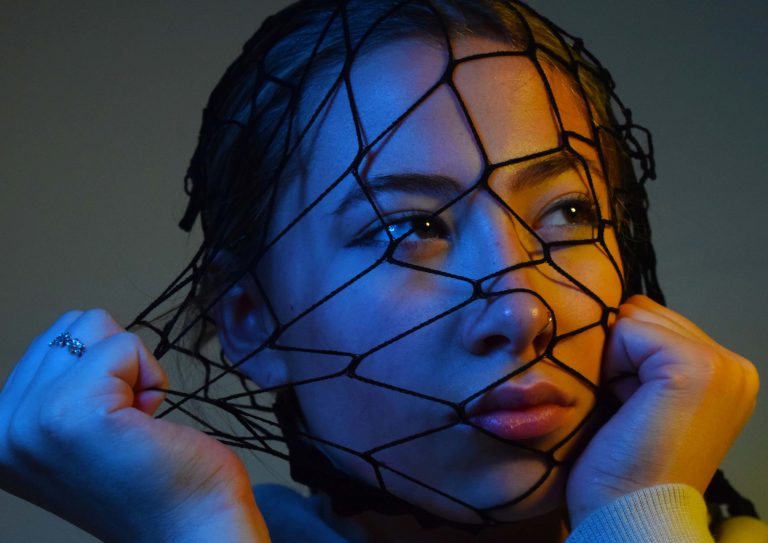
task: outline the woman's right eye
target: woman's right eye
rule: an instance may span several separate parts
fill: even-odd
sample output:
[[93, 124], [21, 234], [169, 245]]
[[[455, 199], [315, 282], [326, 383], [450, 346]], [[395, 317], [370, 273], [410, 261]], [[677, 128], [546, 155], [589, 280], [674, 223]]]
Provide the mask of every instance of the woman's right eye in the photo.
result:
[[388, 244], [394, 240], [400, 240], [398, 246], [405, 249], [432, 242], [450, 240], [450, 233], [447, 225], [442, 219], [426, 214], [417, 214], [395, 218], [383, 226], [379, 225], [365, 232], [354, 241], [351, 245], [373, 245]]

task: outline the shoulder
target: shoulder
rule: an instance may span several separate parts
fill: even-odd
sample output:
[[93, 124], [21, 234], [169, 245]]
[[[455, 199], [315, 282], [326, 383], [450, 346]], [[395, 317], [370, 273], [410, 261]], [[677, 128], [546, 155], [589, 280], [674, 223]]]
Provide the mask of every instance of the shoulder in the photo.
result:
[[316, 502], [310, 497], [305, 497], [289, 487], [276, 484], [254, 485], [253, 491], [257, 504], [265, 520], [273, 543], [285, 543], [299, 541], [311, 541], [319, 543], [347, 543], [322, 517]]

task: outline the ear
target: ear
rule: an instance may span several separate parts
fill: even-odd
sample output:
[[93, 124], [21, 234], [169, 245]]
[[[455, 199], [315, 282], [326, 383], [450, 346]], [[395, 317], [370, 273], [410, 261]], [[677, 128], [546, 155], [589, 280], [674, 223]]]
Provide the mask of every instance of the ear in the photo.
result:
[[[268, 388], [283, 385], [289, 382], [287, 367], [280, 351], [265, 349], [254, 355], [252, 354], [260, 348], [273, 332], [274, 323], [256, 281], [250, 272], [246, 272], [238, 282], [228, 289], [212, 309], [212, 316], [216, 323], [219, 340], [225, 355], [230, 362], [237, 364], [238, 371], [246, 375], [262, 388]], [[217, 257], [217, 264], [221, 265], [221, 259]]]

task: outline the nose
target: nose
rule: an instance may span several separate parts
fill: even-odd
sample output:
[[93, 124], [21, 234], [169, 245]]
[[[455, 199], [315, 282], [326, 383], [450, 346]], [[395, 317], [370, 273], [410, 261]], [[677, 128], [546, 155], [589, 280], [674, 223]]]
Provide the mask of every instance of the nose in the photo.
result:
[[539, 294], [528, 288], [522, 288], [518, 285], [504, 290], [497, 288], [493, 289], [500, 294], [491, 294], [487, 298], [477, 300], [467, 308], [468, 313], [462, 323], [461, 340], [465, 349], [475, 355], [484, 356], [503, 350], [509, 355], [525, 360], [532, 360], [543, 353], [552, 338], [554, 327], [553, 315], [547, 304]]
[[461, 340], [465, 349], [476, 355], [483, 356], [502, 350], [518, 359], [531, 360], [543, 353], [552, 338], [554, 327], [554, 316], [550, 307], [543, 297], [544, 283], [551, 286], [534, 264], [525, 265], [533, 256], [523, 240], [528, 235], [516, 221], [504, 213], [495, 213], [493, 224], [489, 220], [484, 233], [486, 242], [483, 256], [478, 255], [477, 264], [483, 261], [494, 269], [509, 271], [481, 282], [481, 297], [468, 306], [462, 323]]

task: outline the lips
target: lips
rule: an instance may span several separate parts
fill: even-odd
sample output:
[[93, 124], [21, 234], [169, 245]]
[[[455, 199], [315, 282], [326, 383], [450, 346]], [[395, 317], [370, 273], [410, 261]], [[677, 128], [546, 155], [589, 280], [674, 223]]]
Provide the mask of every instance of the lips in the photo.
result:
[[544, 437], [565, 425], [572, 411], [574, 401], [558, 388], [548, 382], [540, 382], [531, 386], [522, 387], [506, 383], [485, 394], [467, 414], [471, 423], [503, 439], [521, 441], [530, 440]]

